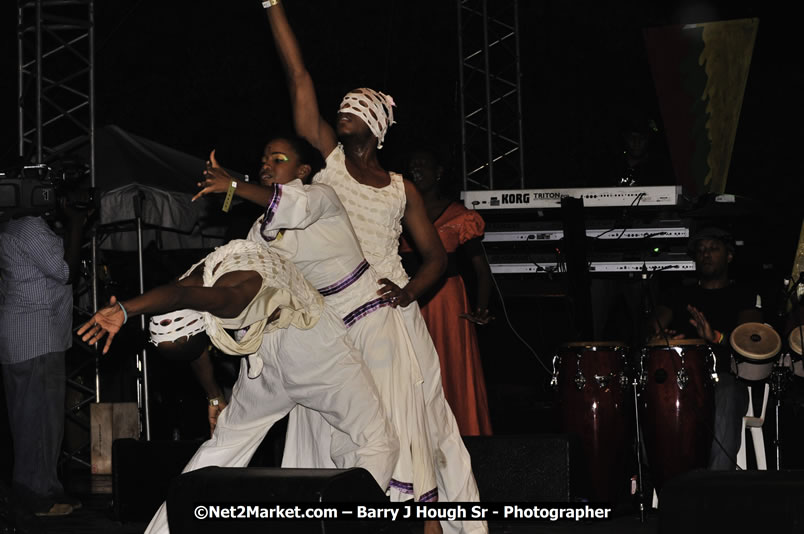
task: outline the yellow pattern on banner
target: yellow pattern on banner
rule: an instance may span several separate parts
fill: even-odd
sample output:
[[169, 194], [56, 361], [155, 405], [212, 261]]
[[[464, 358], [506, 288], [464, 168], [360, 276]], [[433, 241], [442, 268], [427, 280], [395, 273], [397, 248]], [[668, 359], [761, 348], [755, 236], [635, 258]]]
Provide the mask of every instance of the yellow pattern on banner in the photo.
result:
[[724, 193], [747, 79], [759, 21], [754, 18], [698, 24], [687, 27], [703, 27], [704, 48], [699, 58], [699, 64], [705, 69], [707, 76], [707, 83], [701, 99], [707, 102], [707, 117], [706, 128], [711, 146], [707, 160], [709, 171], [703, 181], [703, 190], [714, 193]]

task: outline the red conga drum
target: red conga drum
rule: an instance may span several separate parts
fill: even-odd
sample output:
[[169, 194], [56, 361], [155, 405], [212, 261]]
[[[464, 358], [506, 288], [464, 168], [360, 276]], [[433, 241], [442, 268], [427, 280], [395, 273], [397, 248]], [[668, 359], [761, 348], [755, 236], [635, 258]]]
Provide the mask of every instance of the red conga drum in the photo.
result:
[[625, 458], [629, 446], [633, 406], [630, 395], [625, 344], [618, 342], [576, 342], [562, 345], [553, 361], [553, 383], [557, 388], [559, 416], [562, 432], [579, 436], [586, 469], [589, 499], [601, 502], [614, 502], [618, 495], [627, 491], [629, 478], [625, 470]]
[[642, 389], [640, 400], [640, 420], [649, 467], [654, 486], [658, 491], [666, 481], [679, 474], [707, 466], [711, 446], [714, 421], [714, 383], [715, 357], [704, 340], [693, 339], [689, 340], [670, 340], [670, 344], [650, 345], [643, 349], [640, 382]]

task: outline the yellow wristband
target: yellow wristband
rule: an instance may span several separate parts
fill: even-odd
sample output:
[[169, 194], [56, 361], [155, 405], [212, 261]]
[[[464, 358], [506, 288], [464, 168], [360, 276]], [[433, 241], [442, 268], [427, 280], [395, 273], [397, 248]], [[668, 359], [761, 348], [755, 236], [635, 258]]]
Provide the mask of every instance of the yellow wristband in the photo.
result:
[[237, 181], [233, 179], [227, 191], [225, 199], [222, 208], [222, 212], [228, 212], [231, 206], [231, 205], [235, 190], [237, 187]]
[[208, 402], [209, 406], [217, 406], [223, 401], [225, 401], [225, 398], [221, 396], [218, 397], [208, 398]]

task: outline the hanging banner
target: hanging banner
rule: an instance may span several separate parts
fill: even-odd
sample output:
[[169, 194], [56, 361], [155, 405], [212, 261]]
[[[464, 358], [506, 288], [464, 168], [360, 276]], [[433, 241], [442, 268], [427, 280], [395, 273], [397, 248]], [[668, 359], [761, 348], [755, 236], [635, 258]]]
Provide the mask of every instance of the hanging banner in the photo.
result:
[[647, 52], [661, 109], [669, 149], [678, 183], [690, 194], [724, 193], [759, 20], [754, 18], [653, 28], [644, 30]]

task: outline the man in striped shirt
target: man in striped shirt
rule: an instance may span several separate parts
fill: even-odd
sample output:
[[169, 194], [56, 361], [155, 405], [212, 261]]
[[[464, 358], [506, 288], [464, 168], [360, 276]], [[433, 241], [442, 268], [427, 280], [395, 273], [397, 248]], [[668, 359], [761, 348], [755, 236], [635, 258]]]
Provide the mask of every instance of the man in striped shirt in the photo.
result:
[[12, 487], [18, 510], [45, 516], [69, 515], [81, 502], [65, 495], [57, 474], [57, 466], [64, 430], [65, 388], [65, 351], [72, 346], [72, 304], [71, 267], [77, 264], [83, 220], [76, 215], [69, 217], [66, 243], [54, 233], [42, 216], [27, 216], [0, 223], [0, 359], [14, 453]]

